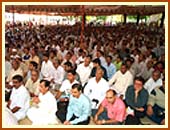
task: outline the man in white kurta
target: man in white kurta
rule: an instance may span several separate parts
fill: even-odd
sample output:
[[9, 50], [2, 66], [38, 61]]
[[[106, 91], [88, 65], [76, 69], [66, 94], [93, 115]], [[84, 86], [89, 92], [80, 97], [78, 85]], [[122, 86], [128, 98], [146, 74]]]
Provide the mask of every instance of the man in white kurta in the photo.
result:
[[[40, 93], [38, 97], [34, 97], [33, 100], [33, 102], [37, 105], [32, 107], [28, 110], [27, 114], [28, 118], [32, 121], [33, 124], [39, 125], [56, 124], [57, 124], [57, 120], [55, 114], [55, 113], [57, 110], [57, 105], [56, 100], [52, 93], [49, 90], [49, 88], [50, 82], [46, 80], [42, 80], [40, 81], [40, 85], [39, 87]], [[44, 85], [46, 84], [47, 86]]]
[[124, 98], [125, 94], [125, 93], [128, 86], [133, 84], [133, 77], [131, 73], [129, 73], [131, 72], [127, 70], [127, 66], [124, 64], [122, 64], [121, 69], [115, 73], [111, 79], [109, 81], [109, 85], [116, 91], [119, 96], [123, 96], [124, 99], [125, 97]]
[[86, 57], [84, 63], [82, 63], [79, 65], [78, 66], [76, 70], [76, 71], [79, 75], [80, 76], [80, 80], [83, 86], [84, 86], [85, 83], [88, 82], [91, 72], [92, 68], [92, 66], [90, 66], [91, 59], [89, 58], [91, 57]]
[[30, 98], [29, 94], [27, 90], [22, 84], [23, 79], [22, 76], [18, 75], [15, 75], [12, 80], [13, 80], [13, 85], [12, 94], [11, 92], [10, 100], [8, 102], [7, 106], [11, 111], [14, 115], [18, 121], [24, 118], [25, 118], [27, 110], [29, 109], [30, 103]]
[[42, 77], [50, 80], [52, 77], [51, 75], [54, 69], [54, 67], [52, 63], [49, 59], [49, 54], [44, 54], [43, 57], [44, 61], [42, 62], [41, 71], [41, 75]]
[[98, 70], [97, 68], [96, 77], [91, 78], [88, 82], [84, 89], [84, 93], [91, 101], [92, 105], [92, 109], [97, 109], [102, 101], [105, 97], [106, 92], [109, 88], [109, 85], [107, 81], [103, 78], [102, 77], [104, 73], [102, 69], [100, 67]]
[[56, 96], [56, 99], [58, 99], [62, 97], [68, 97], [68, 99], [71, 93], [71, 88], [73, 84], [80, 83], [75, 79], [76, 73], [74, 70], [70, 70], [69, 72], [68, 70], [67, 78], [68, 79], [64, 80], [61, 86], [59, 91], [58, 92]]
[[55, 85], [61, 85], [63, 81], [65, 73], [65, 72], [64, 68], [60, 65], [60, 61], [57, 59], [53, 59], [53, 62], [52, 60], [54, 68], [52, 74], [52, 80]]
[[163, 82], [161, 78], [159, 77], [161, 77], [161, 73], [159, 71], [155, 71], [152, 73], [152, 77], [148, 79], [144, 85], [144, 88], [148, 91], [149, 95], [153, 89], [157, 87], [159, 87], [163, 85]]

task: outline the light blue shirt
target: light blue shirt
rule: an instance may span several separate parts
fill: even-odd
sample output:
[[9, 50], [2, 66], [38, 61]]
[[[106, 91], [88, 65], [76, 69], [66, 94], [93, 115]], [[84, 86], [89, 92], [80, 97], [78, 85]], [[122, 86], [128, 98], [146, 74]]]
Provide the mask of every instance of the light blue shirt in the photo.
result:
[[116, 66], [112, 63], [108, 66], [108, 64], [105, 64], [104, 66], [107, 72], [107, 75], [108, 79], [111, 79], [114, 74], [115, 74], [116, 70]]
[[66, 120], [68, 121], [72, 118], [73, 114], [77, 117], [79, 118], [77, 118], [72, 121], [69, 122], [72, 124], [76, 124], [83, 121], [87, 120], [88, 118], [91, 114], [91, 104], [89, 98], [87, 97], [83, 94], [81, 94], [79, 98], [76, 98], [71, 95], [70, 98], [69, 104], [68, 106]]

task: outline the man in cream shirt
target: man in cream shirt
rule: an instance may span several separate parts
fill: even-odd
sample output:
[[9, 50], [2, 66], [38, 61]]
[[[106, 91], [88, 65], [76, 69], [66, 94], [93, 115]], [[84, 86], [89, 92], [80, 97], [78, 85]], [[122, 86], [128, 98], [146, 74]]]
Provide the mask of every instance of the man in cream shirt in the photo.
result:
[[31, 73], [31, 78], [28, 79], [25, 85], [25, 86], [28, 90], [30, 94], [31, 97], [38, 96], [39, 92], [39, 89], [38, 88], [40, 83], [39, 76], [39, 71], [37, 70], [32, 70]]
[[125, 93], [128, 86], [133, 84], [133, 77], [129, 70], [127, 70], [127, 68], [126, 64], [122, 64], [120, 70], [116, 72], [113, 76], [109, 81], [109, 84], [116, 92], [121, 98], [125, 98]]

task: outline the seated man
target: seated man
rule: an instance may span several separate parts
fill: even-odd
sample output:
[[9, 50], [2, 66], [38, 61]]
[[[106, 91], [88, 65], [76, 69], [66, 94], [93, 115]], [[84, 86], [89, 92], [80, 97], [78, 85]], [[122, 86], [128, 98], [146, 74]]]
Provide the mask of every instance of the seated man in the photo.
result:
[[150, 119], [159, 124], [160, 124], [164, 125], [165, 123], [165, 79], [163, 79], [163, 85], [161, 87], [157, 87], [153, 90], [152, 91], [150, 95], [149, 94], [149, 99], [147, 105], [148, 103], [147, 108], [147, 114]]
[[31, 97], [38, 96], [39, 92], [39, 89], [38, 89], [40, 82], [39, 75], [39, 71], [37, 70], [32, 70], [31, 72], [31, 76], [27, 81], [25, 85], [25, 86], [28, 90], [30, 94]]
[[133, 84], [133, 77], [129, 70], [127, 70], [127, 65], [123, 63], [122, 64], [120, 70], [116, 72], [113, 76], [109, 81], [109, 85], [114, 89], [120, 98], [125, 99], [125, 93], [126, 91], [128, 86]]
[[162, 82], [161, 75], [160, 71], [156, 70], [158, 71], [153, 71], [152, 76], [152, 77], [147, 80], [144, 86], [144, 88], [148, 91], [149, 95], [153, 89], [159, 86], [162, 86]]
[[101, 65], [101, 62], [99, 58], [97, 58], [92, 61], [93, 63], [93, 67], [91, 71], [90, 77], [95, 77], [97, 69], [100, 68], [103, 70], [103, 78], [106, 80], [108, 80], [107, 73], [106, 69]]
[[34, 97], [32, 101], [37, 105], [37, 107], [35, 106], [34, 108], [34, 106], [29, 109], [27, 113], [28, 118], [33, 122], [31, 123], [38, 125], [36, 124], [40, 125], [42, 124], [43, 125], [52, 124], [56, 124], [57, 122], [56, 118], [55, 113], [57, 109], [56, 99], [55, 98], [51, 92], [49, 90], [50, 86], [50, 82], [46, 80], [41, 80], [40, 82], [39, 89], [40, 93], [38, 97]]
[[96, 76], [95, 77], [90, 79], [84, 89], [84, 94], [88, 97], [89, 97], [90, 100], [92, 105], [92, 112], [93, 114], [93, 110], [98, 109], [98, 108], [100, 104], [103, 100], [105, 98], [106, 92], [109, 88], [109, 85], [107, 81], [103, 78], [102, 79], [104, 72], [101, 68], [98, 68], [96, 72]]
[[[68, 107], [66, 116], [66, 120], [64, 121], [64, 125], [88, 125], [90, 121], [91, 108], [91, 104], [89, 99], [83, 94], [81, 92], [82, 86], [79, 84], [74, 84], [72, 87], [71, 91], [72, 93], [70, 97], [70, 99]], [[63, 116], [65, 116], [64, 114]]]
[[146, 107], [148, 99], [148, 95], [149, 97], [147, 90], [143, 87], [144, 83], [144, 79], [141, 77], [135, 77], [134, 81], [134, 85], [128, 87], [125, 96], [126, 94], [125, 99], [126, 105], [128, 106], [128, 110], [131, 110], [130, 114], [131, 114], [137, 118], [140, 119], [138, 118], [143, 118], [146, 114]]
[[7, 108], [9, 108], [9, 110], [13, 113], [17, 120], [18, 121], [25, 118], [27, 110], [29, 109], [30, 103], [30, 98], [29, 94], [27, 90], [23, 85], [23, 77], [20, 75], [15, 75], [12, 79], [13, 87], [12, 92], [10, 98], [10, 99], [7, 104]]
[[70, 70], [69, 72], [68, 70], [67, 78], [68, 79], [64, 80], [59, 90], [58, 92], [57, 90], [56, 99], [60, 99], [62, 97], [68, 97], [69, 98], [71, 87], [73, 84], [78, 83], [78, 81], [76, 79], [76, 72], [74, 70]]
[[94, 116], [94, 122], [99, 125], [112, 124], [117, 125], [115, 124], [120, 124], [125, 120], [126, 110], [124, 102], [118, 97], [116, 97], [116, 92], [114, 90], [110, 89], [106, 92], [106, 97], [102, 102], [99, 107], [98, 110], [96, 110], [93, 116]]

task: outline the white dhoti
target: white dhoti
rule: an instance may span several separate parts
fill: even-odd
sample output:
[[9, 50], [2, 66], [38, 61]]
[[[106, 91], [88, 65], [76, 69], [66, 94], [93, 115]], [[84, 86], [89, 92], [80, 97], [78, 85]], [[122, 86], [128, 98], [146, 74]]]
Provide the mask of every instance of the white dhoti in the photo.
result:
[[56, 115], [54, 114], [56, 113], [48, 113], [44, 110], [45, 111], [38, 109], [40, 108], [33, 107], [29, 109], [27, 113], [28, 118], [32, 121], [33, 124], [38, 125], [43, 125], [54, 124], [58, 124]]

